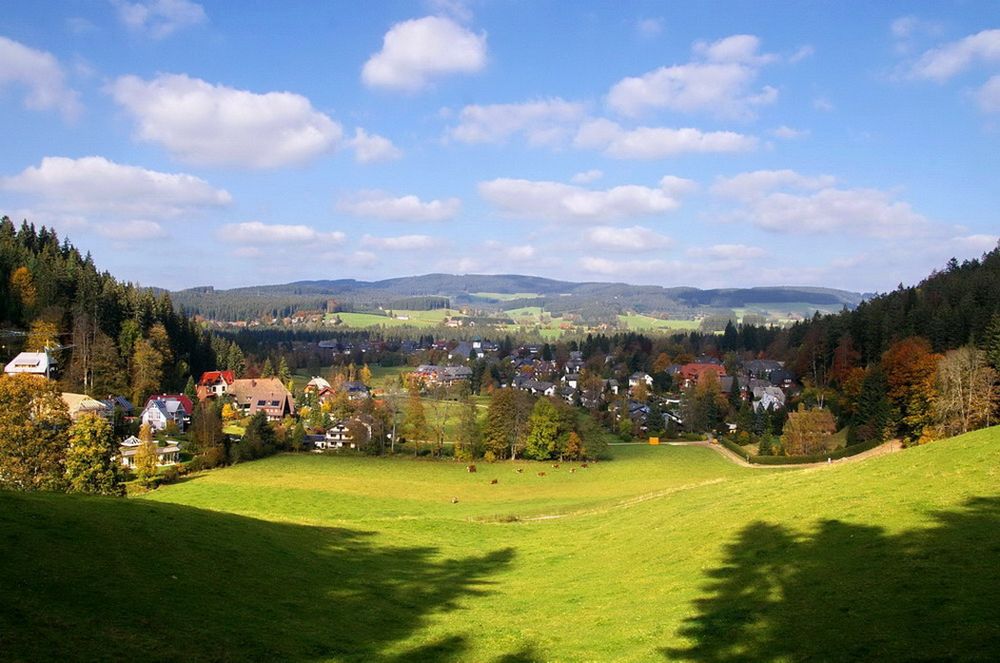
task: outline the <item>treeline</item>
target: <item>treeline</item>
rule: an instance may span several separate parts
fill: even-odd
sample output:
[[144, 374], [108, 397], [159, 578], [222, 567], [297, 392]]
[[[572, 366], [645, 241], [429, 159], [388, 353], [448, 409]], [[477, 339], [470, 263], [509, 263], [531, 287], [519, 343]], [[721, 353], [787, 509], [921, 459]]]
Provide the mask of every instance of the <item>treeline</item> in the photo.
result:
[[111, 394], [127, 395], [139, 406], [150, 393], [182, 390], [194, 376], [216, 367], [216, 355], [209, 335], [174, 308], [169, 295], [118, 281], [107, 272], [99, 272], [89, 254], [83, 255], [66, 240], [60, 241], [55, 231], [23, 222], [18, 229], [7, 217], [0, 218], [0, 326], [5, 332], [6, 361], [18, 350], [42, 351], [48, 348], [60, 367], [62, 391], [83, 392], [101, 399]]

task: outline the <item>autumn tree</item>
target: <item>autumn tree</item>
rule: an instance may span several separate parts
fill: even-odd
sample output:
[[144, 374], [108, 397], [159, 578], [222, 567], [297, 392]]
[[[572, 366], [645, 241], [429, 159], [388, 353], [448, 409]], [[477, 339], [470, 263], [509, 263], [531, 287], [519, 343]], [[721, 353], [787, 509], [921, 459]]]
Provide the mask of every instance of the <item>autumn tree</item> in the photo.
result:
[[11, 273], [10, 280], [11, 291], [18, 299], [24, 310], [29, 311], [33, 308], [36, 302], [37, 293], [31, 272], [26, 266], [20, 266]]
[[428, 427], [423, 405], [420, 395], [419, 383], [411, 380], [408, 386], [408, 396], [404, 412], [403, 427], [407, 439], [413, 442], [415, 455], [419, 447], [419, 441], [424, 440], [428, 437]]
[[542, 460], [551, 458], [556, 451], [559, 431], [559, 425], [556, 409], [548, 398], [543, 397], [536, 401], [528, 422], [528, 431], [524, 451], [524, 456], [531, 459]]
[[89, 413], [80, 417], [69, 428], [69, 447], [66, 453], [65, 470], [69, 491], [74, 492], [108, 495], [124, 495], [125, 470], [117, 458], [118, 447], [114, 439], [112, 426], [103, 418]]
[[153, 437], [152, 430], [149, 424], [144, 423], [140, 428], [139, 433], [140, 444], [134, 456], [134, 471], [140, 482], [148, 485], [155, 477], [157, 473], [158, 461], [157, 444]]
[[986, 353], [974, 347], [966, 346], [946, 353], [938, 364], [936, 379], [936, 396], [934, 402], [934, 412], [937, 423], [946, 435], [953, 436], [990, 425], [994, 420], [993, 415], [998, 403], [997, 373], [987, 361]]
[[788, 455], [810, 455], [819, 453], [826, 449], [826, 441], [836, 430], [836, 423], [832, 414], [829, 410], [821, 409], [806, 410], [801, 405], [798, 411], [789, 413], [781, 438], [781, 443]]
[[467, 393], [461, 403], [458, 428], [458, 437], [456, 447], [456, 457], [464, 461], [473, 460], [478, 454], [481, 438], [481, 433], [476, 405]]
[[35, 321], [31, 324], [25, 344], [25, 350], [31, 352], [41, 352], [59, 345], [58, 341], [59, 331], [58, 326], [55, 322], [44, 319], [40, 319]]
[[579, 435], [576, 431], [570, 431], [567, 437], [563, 453], [566, 457], [575, 460], [579, 460], [583, 452], [583, 442]]
[[133, 401], [137, 407], [142, 407], [147, 397], [159, 391], [163, 376], [163, 356], [147, 339], [139, 339], [135, 344], [135, 349], [132, 360], [132, 391]]
[[359, 377], [360, 381], [366, 386], [370, 387], [372, 383], [372, 372], [368, 365], [364, 364], [360, 372]]
[[[225, 447], [226, 437], [223, 432], [223, 424], [215, 402], [211, 400], [205, 400], [198, 403], [193, 414], [191, 433], [201, 465], [206, 468], [215, 467], [225, 462]], [[230, 406], [226, 404], [223, 408]]]
[[19, 490], [57, 490], [65, 486], [63, 464], [66, 451], [65, 432], [69, 425], [67, 408], [55, 383], [38, 376], [21, 374], [17, 375], [0, 375], [0, 484], [0, 488]]
[[484, 445], [497, 458], [507, 457], [513, 460], [523, 447], [527, 428], [527, 423], [531, 407], [530, 398], [526, 393], [508, 388], [495, 390], [487, 412], [487, 417], [484, 433]]
[[887, 394], [898, 415], [896, 420], [897, 431], [905, 441], [918, 442], [933, 422], [933, 403], [935, 396], [935, 381], [939, 356], [932, 353], [929, 341], [920, 337], [910, 337], [893, 343], [883, 355], [881, 364], [886, 375], [888, 389]]

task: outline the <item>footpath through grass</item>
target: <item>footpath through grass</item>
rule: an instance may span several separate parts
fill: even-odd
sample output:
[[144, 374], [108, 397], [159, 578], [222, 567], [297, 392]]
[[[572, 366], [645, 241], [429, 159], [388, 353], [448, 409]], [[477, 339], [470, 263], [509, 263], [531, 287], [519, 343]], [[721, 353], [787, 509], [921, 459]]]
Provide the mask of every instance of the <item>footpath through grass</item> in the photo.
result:
[[19, 660], [395, 660], [510, 661], [803, 660], [993, 659], [1000, 648], [1000, 427], [859, 463], [800, 470], [748, 470], [734, 466], [712, 450], [686, 447], [614, 447], [615, 460], [582, 468], [577, 464], [481, 464], [473, 475], [457, 463], [288, 454], [215, 472], [130, 500], [0, 493], [0, 658]]

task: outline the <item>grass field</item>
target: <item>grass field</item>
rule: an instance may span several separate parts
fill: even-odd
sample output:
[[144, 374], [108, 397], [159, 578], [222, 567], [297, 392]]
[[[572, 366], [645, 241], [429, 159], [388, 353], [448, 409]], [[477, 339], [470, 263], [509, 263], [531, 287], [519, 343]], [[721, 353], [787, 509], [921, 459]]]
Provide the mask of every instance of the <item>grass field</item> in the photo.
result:
[[700, 320], [669, 320], [656, 318], [639, 314], [618, 315], [619, 322], [629, 330], [637, 331], [677, 330], [682, 331], [695, 330], [699, 329], [700, 324]]
[[512, 301], [522, 299], [532, 299], [542, 296], [538, 293], [500, 293], [478, 292], [476, 293], [470, 293], [472, 296], [491, 299], [497, 301]]
[[[393, 317], [368, 313], [341, 312], [332, 315], [339, 316], [344, 327], [356, 328], [385, 327], [400, 327], [404, 326], [421, 327], [434, 327], [443, 323], [445, 318], [457, 315], [457, 312], [450, 309], [435, 309], [433, 310], [392, 310]], [[408, 319], [399, 319], [403, 317]]]
[[796, 470], [743, 469], [708, 448], [614, 446], [614, 460], [582, 468], [575, 464], [483, 464], [471, 475], [458, 463], [313, 455], [286, 455], [215, 471], [131, 500], [0, 493], [0, 658], [19, 660], [112, 660], [481, 661], [994, 660], [1000, 644], [1000, 427], [860, 462]]

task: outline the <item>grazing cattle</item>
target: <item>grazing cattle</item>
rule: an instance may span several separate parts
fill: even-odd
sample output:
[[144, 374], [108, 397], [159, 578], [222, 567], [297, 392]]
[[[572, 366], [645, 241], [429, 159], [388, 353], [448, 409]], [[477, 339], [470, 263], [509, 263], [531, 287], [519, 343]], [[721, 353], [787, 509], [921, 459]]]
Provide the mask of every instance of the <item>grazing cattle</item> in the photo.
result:
[[546, 476], [546, 474], [545, 472], [539, 472], [536, 474], [540, 477], [542, 477]]
[[498, 484], [498, 479], [493, 478], [490, 482], [491, 485], [494, 485]]
[[472, 464], [467, 466], [467, 472], [471, 473], [475, 473], [477, 470], [476, 465]]
[[453, 497], [451, 501], [453, 505], [459, 502], [458, 498], [457, 497]]
[[523, 468], [516, 468], [515, 472], [516, 471], [518, 473], [523, 473]]
[[561, 466], [557, 463], [552, 465], [553, 468], [558, 468]]
[[571, 473], [575, 473], [576, 469], [577, 468], [571, 468], [570, 471]]
[[588, 463], [582, 463], [581, 466], [582, 468], [586, 468], [588, 467]]

